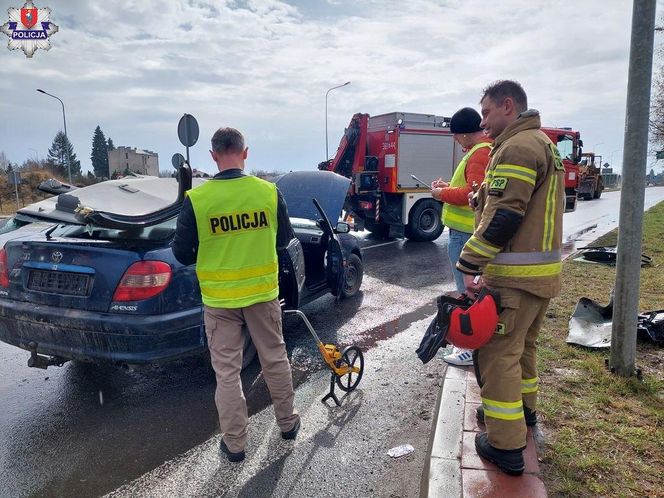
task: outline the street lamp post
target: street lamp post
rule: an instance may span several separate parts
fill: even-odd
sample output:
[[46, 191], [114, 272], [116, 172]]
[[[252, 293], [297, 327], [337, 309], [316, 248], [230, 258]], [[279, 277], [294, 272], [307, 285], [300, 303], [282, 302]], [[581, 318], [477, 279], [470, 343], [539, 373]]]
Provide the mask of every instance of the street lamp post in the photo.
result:
[[613, 169], [614, 166], [613, 161], [614, 153], [617, 152], [621, 152], [622, 150], [623, 149], [618, 149], [611, 152], [611, 157], [610, 164]]
[[69, 155], [68, 145], [69, 143], [67, 134], [66, 121], [65, 108], [64, 104], [62, 100], [56, 96], [49, 93], [41, 89], [37, 89], [38, 92], [45, 94], [56, 99], [61, 103], [62, 107], [64, 128], [64, 133], [67, 140], [67, 147], [66, 151], [67, 161], [68, 174], [69, 184], [72, 185], [71, 170], [71, 159]]
[[325, 118], [326, 152], [326, 162], [329, 158], [328, 145], [328, 96], [331, 91], [335, 89], [343, 87], [348, 85], [352, 82], [348, 81], [343, 84], [333, 87], [327, 90], [325, 98]]

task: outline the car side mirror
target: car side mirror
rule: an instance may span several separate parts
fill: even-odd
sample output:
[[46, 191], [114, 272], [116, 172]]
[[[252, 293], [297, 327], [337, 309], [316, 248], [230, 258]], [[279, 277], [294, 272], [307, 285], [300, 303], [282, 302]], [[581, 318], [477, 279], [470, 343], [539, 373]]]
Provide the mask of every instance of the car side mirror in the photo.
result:
[[338, 233], [349, 233], [351, 228], [349, 224], [345, 222], [338, 222], [335, 228], [335, 232]]

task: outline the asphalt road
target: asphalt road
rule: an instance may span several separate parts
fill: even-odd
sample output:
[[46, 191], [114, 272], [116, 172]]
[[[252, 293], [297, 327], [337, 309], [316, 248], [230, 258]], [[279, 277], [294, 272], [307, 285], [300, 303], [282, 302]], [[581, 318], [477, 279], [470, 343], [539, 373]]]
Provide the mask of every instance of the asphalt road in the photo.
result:
[[[434, 312], [433, 297], [454, 287], [446, 255], [447, 233], [434, 243], [420, 244], [403, 241], [380, 241], [359, 233], [364, 250], [365, 276], [361, 294], [352, 299], [336, 303], [330, 295], [303, 308], [323, 341], [344, 345], [357, 344], [367, 353], [367, 375], [358, 392], [347, 400], [343, 409], [328, 411], [318, 401], [327, 389], [327, 376], [312, 339], [296, 317], [285, 319], [285, 334], [294, 370], [297, 398], [306, 425], [294, 448], [283, 446], [274, 427], [267, 393], [257, 362], [242, 374], [252, 419], [251, 451], [240, 475], [229, 474], [219, 465], [214, 449], [218, 427], [213, 399], [214, 377], [201, 357], [136, 371], [74, 364], [45, 371], [27, 368], [28, 353], [0, 342], [0, 496], [98, 496], [120, 488], [118, 495], [159, 495], [158, 490], [247, 496], [254, 490], [275, 489], [297, 495], [316, 495], [315, 482], [325, 490], [343, 494], [416, 496], [428, 435], [428, 421], [443, 367], [437, 359], [425, 368], [418, 364], [413, 353], [428, 317]], [[577, 212], [566, 214], [564, 232], [568, 250], [616, 226], [620, 192], [606, 193], [598, 200], [578, 203]], [[385, 456], [386, 449], [403, 441], [417, 447], [413, 454], [394, 461]], [[646, 189], [646, 208], [664, 199], [664, 188]], [[195, 490], [184, 475], [202, 475]]]

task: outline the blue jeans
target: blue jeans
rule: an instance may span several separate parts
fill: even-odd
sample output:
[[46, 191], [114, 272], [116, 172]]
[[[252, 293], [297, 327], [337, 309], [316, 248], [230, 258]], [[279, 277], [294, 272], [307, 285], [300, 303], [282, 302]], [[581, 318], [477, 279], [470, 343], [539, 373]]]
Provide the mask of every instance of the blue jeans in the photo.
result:
[[449, 231], [448, 254], [458, 292], [462, 293], [466, 291], [463, 279], [463, 274], [456, 269], [456, 264], [461, 254], [463, 247], [472, 235], [472, 233], [461, 232], [450, 228]]

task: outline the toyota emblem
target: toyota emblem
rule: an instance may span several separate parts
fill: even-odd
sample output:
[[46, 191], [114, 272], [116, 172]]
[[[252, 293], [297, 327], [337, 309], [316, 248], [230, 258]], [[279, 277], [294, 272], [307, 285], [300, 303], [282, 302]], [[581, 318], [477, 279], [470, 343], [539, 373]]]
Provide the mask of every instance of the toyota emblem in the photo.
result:
[[54, 251], [51, 256], [52, 261], [57, 264], [58, 263], [63, 259], [63, 254], [59, 251]]

